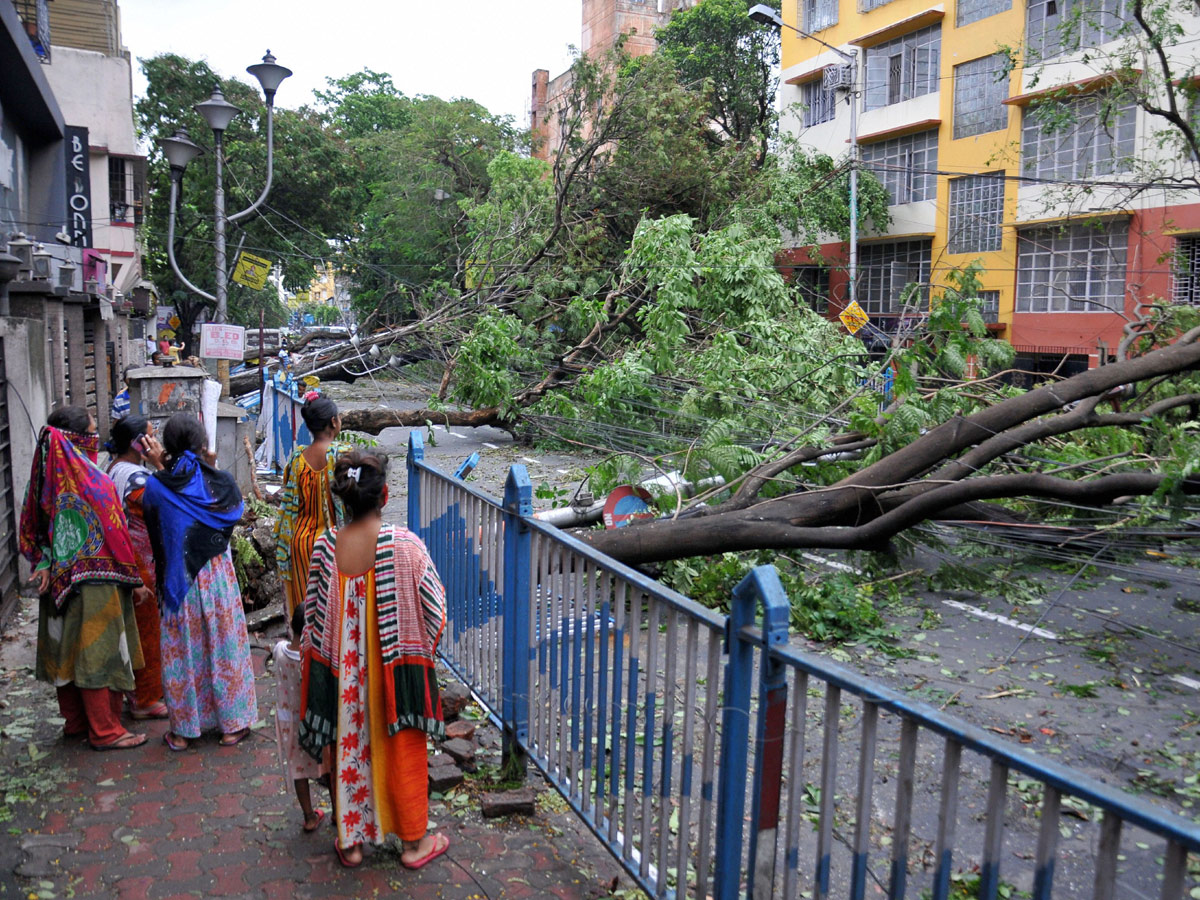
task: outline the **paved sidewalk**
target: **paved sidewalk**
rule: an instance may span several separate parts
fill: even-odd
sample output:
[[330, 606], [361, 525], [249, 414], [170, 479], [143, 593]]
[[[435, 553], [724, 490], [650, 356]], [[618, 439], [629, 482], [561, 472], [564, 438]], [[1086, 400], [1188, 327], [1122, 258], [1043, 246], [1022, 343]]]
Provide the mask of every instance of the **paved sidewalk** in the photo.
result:
[[[630, 884], [618, 865], [537, 775], [528, 780], [540, 791], [534, 818], [483, 821], [469, 782], [444, 801], [431, 801], [431, 825], [451, 837], [449, 852], [417, 872], [404, 869], [392, 849], [369, 850], [364, 866], [353, 870], [341, 868], [333, 852], [333, 829], [326, 824], [314, 834], [305, 834], [293, 791], [280, 774], [272, 721], [273, 675], [262, 672], [266, 653], [254, 651], [262, 728], [236, 748], [219, 748], [215, 735], [198, 741], [189, 752], [172, 753], [161, 742], [166, 722], [129, 723], [149, 736], [147, 745], [130, 751], [94, 752], [84, 743], [63, 740], [52, 687], [34, 681], [32, 671], [37, 613], [27, 599], [0, 643], [0, 897], [172, 898], [221, 896], [255, 898], [368, 898], [398, 895], [415, 898], [603, 898]], [[498, 756], [496, 736], [481, 727], [484, 762]], [[316, 805], [328, 810], [327, 793], [314, 785]]]

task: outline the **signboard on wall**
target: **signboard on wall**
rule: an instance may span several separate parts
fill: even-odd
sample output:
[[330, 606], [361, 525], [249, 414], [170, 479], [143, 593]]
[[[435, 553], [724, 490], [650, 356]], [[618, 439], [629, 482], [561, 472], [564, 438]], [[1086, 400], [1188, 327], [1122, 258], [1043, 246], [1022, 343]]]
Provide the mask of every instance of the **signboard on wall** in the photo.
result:
[[200, 357], [242, 361], [245, 353], [245, 328], [241, 326], [222, 324], [206, 324], [201, 327]]
[[67, 193], [67, 231], [71, 238], [71, 245], [78, 247], [91, 247], [93, 243], [92, 236], [92, 207], [90, 181], [88, 131], [87, 127], [65, 126]]

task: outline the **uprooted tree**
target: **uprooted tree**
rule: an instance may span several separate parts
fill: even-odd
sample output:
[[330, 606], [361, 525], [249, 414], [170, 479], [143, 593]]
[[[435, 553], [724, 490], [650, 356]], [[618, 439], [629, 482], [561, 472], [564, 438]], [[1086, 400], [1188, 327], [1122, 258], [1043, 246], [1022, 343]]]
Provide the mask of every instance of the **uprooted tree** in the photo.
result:
[[[427, 409], [399, 412], [381, 409], [347, 414], [345, 427], [374, 432], [391, 425], [484, 424], [609, 454], [590, 474], [596, 493], [654, 470], [678, 470], [689, 483], [717, 482], [706, 494], [660, 498], [666, 518], [622, 529], [581, 535], [599, 549], [626, 562], [642, 563], [746, 549], [811, 547], [877, 550], [915, 524], [938, 518], [1001, 522], [1038, 521], [1050, 514], [1038, 501], [1065, 500], [1088, 506], [1116, 506], [1134, 520], [1200, 489], [1194, 470], [1200, 385], [1196, 311], [1143, 298], [1114, 363], [1025, 392], [1006, 383], [1012, 348], [989, 337], [980, 313], [976, 272], [969, 266], [933, 292], [914, 284], [904, 290], [904, 329], [876, 356], [811, 309], [773, 266], [783, 235], [802, 245], [847, 230], [846, 168], [777, 140], [765, 154], [760, 141], [715, 129], [714, 98], [726, 97], [707, 82], [689, 83], [667, 53], [630, 61], [618, 52], [604, 59], [580, 59], [556, 112], [561, 139], [549, 164], [502, 151], [487, 165], [485, 193], [459, 201], [455, 256], [440, 267], [452, 277], [409, 293], [412, 313], [402, 324], [311, 362], [318, 369], [379, 346], [378, 358], [422, 362], [441, 381]], [[886, 226], [886, 194], [864, 173], [860, 214], [879, 228]], [[1156, 504], [1125, 502], [1151, 496]]]

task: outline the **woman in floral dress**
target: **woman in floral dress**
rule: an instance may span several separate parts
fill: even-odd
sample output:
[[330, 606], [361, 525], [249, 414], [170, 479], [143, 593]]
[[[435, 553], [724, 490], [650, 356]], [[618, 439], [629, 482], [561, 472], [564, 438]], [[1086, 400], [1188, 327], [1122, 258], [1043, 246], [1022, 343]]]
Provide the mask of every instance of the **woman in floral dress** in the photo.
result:
[[327, 530], [343, 522], [342, 508], [330, 488], [335, 459], [352, 448], [347, 444], [335, 441], [341, 429], [338, 408], [331, 399], [311, 390], [307, 395], [300, 413], [314, 440], [310, 445], [296, 449], [285, 467], [280, 498], [280, 514], [276, 521], [276, 559], [285, 599], [285, 619], [289, 619], [296, 606], [304, 602], [314, 541]]
[[327, 532], [316, 540], [309, 576], [303, 649], [304, 708], [299, 737], [301, 746], [317, 759], [323, 756], [332, 762], [337, 854], [344, 866], [361, 865], [363, 843], [380, 844], [392, 833], [402, 841], [401, 865], [418, 869], [447, 850], [449, 838], [428, 832], [427, 736], [444, 737], [444, 727], [433, 658], [445, 621], [444, 588], [421, 540], [407, 530], [383, 523], [381, 513], [387, 499], [386, 458], [352, 451], [338, 459], [333, 487], [351, 520], [337, 532]]
[[154, 549], [161, 614], [161, 648], [165, 700], [169, 711], [170, 728], [163, 740], [172, 750], [181, 751], [206, 730], [219, 729], [223, 746], [231, 746], [244, 739], [258, 716], [253, 673], [241, 596], [228, 545], [232, 532], [242, 513], [242, 497], [232, 476], [213, 467], [204, 457], [205, 431], [196, 416], [180, 412], [168, 420], [162, 434], [167, 457], [165, 468], [147, 480], [142, 506]]

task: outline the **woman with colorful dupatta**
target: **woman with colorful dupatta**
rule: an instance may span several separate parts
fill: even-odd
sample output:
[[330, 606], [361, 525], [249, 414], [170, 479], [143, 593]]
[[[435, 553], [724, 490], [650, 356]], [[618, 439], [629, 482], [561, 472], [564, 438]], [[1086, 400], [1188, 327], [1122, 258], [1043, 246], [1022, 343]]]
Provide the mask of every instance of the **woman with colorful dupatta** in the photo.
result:
[[128, 749], [145, 743], [145, 735], [128, 732], [119, 721], [122, 693], [135, 689], [134, 669], [142, 668], [143, 660], [134, 611], [134, 592], [143, 590], [118, 493], [111, 480], [94, 465], [99, 443], [94, 418], [81, 407], [66, 407], [53, 411], [39, 437], [20, 523], [20, 550], [34, 568], [33, 583], [39, 592], [39, 622], [35, 674], [37, 679], [55, 685], [66, 738], [85, 736], [95, 750]]
[[222, 733], [221, 746], [232, 746], [247, 736], [257, 714], [254, 678], [240, 590], [229, 550], [230, 536], [242, 513], [243, 499], [232, 476], [213, 467], [203, 456], [206, 438], [204, 428], [194, 415], [180, 412], [167, 421], [162, 433], [167, 466], [147, 480], [143, 497], [143, 511], [154, 549], [161, 620], [161, 645], [165, 699], [171, 725], [163, 740], [172, 751], [183, 751], [206, 730], [217, 729]]
[[289, 620], [295, 607], [304, 602], [313, 547], [318, 536], [342, 523], [344, 517], [340, 502], [336, 500], [331, 490], [333, 468], [338, 457], [352, 448], [347, 444], [335, 441], [340, 429], [339, 412], [335, 402], [312, 390], [306, 396], [300, 412], [314, 440], [309, 446], [296, 449], [285, 467], [280, 498], [281, 511], [276, 521], [276, 559], [285, 599], [285, 620]]
[[350, 521], [341, 529], [324, 533], [315, 543], [309, 576], [303, 649], [303, 709], [298, 741], [310, 755], [331, 761], [336, 828], [335, 850], [343, 866], [356, 867], [363, 861], [362, 843], [382, 844], [389, 833], [402, 840], [401, 864], [418, 869], [447, 850], [448, 836], [428, 833], [427, 736], [444, 737], [444, 727], [433, 657], [445, 623], [444, 588], [422, 541], [405, 529], [382, 522], [381, 511], [387, 499], [387, 458], [353, 451], [337, 460], [333, 489], [346, 508]]
[[123, 502], [130, 537], [145, 592], [135, 600], [135, 612], [145, 665], [135, 672], [136, 688], [132, 695], [130, 714], [134, 720], [167, 719], [168, 711], [163, 699], [160, 635], [161, 624], [158, 606], [153, 549], [143, 516], [142, 499], [151, 470], [146, 463], [156, 470], [162, 469], [163, 447], [153, 436], [151, 423], [138, 414], [127, 414], [112, 425], [106, 448], [113, 457], [107, 471]]

